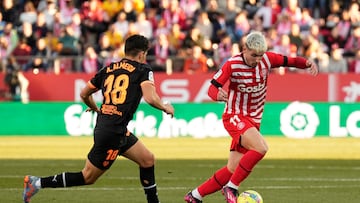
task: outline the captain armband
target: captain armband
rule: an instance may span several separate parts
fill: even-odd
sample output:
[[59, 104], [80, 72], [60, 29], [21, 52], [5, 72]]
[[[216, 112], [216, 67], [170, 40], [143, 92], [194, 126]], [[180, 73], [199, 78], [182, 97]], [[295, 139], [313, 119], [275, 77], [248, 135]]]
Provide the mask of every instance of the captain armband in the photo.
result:
[[218, 88], [221, 88], [223, 86], [214, 79], [212, 79], [211, 82], [211, 84]]
[[284, 56], [284, 61], [283, 65], [284, 67], [288, 66], [288, 57], [286, 56]]

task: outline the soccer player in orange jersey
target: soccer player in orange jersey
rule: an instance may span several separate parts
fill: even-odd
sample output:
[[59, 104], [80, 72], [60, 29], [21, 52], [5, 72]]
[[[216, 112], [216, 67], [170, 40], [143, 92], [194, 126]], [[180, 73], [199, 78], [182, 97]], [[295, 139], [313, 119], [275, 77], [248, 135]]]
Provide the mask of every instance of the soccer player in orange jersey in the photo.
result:
[[[115, 62], [103, 68], [87, 83], [86, 87], [82, 89], [80, 95], [85, 104], [89, 107], [87, 111], [92, 111], [97, 112], [97, 121], [94, 130], [94, 143], [89, 153], [84, 167], [81, 171], [75, 172], [66, 172], [47, 177], [25, 176], [23, 197], [24, 203], [30, 202], [31, 197], [37, 193], [41, 188], [57, 188], [77, 186], [94, 184], [98, 178], [108, 170], [119, 155], [123, 156], [131, 160], [139, 165], [140, 175], [140, 180], [145, 192], [148, 203], [159, 203], [155, 179], [154, 168], [155, 159], [153, 154], [149, 150], [136, 136], [127, 130], [127, 126], [138, 106], [142, 97], [148, 103], [155, 108], [160, 110], [172, 116], [174, 115], [174, 109], [170, 103], [164, 104], [156, 92], [152, 70], [150, 66], [146, 64], [146, 57], [149, 46], [148, 39], [140, 35], [133, 35], [125, 40], [125, 58], [118, 62]], [[104, 99], [100, 109], [93, 100], [92, 94], [101, 90]]]

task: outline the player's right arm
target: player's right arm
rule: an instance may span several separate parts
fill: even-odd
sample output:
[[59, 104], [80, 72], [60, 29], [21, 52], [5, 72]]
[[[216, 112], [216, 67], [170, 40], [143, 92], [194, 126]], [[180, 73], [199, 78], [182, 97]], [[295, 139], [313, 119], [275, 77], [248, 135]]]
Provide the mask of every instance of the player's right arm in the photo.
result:
[[228, 95], [227, 92], [223, 89], [223, 85], [226, 83], [230, 76], [230, 66], [228, 62], [226, 62], [220, 70], [216, 73], [211, 81], [211, 83], [208, 90], [208, 94], [211, 99], [215, 101], [225, 101], [225, 103], [228, 99]]
[[83, 101], [89, 108], [87, 111], [91, 111], [100, 112], [100, 111], [98, 107], [93, 99], [92, 94], [99, 90], [89, 81], [86, 85], [81, 91], [80, 96]]

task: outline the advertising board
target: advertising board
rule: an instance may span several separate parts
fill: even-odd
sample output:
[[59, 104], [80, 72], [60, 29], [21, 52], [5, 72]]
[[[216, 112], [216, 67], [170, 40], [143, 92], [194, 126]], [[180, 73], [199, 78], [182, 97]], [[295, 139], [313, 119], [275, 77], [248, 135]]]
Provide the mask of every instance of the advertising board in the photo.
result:
[[[359, 75], [353, 74], [321, 74], [316, 77], [306, 74], [298, 74], [294, 73], [282, 75], [271, 74], [268, 81], [268, 88], [267, 101], [276, 102], [290, 102], [294, 101], [319, 102], [346, 102], [351, 103], [360, 101], [360, 79]], [[29, 89], [30, 101], [59, 101], [80, 102], [79, 94], [81, 89], [91, 77], [92, 75], [80, 73], [74, 73], [68, 74], [64, 73], [59, 75], [43, 73], [38, 74], [26, 73], [25, 75], [30, 81]], [[212, 73], [191, 75], [180, 73], [169, 75], [168, 74], [155, 72], [155, 78], [157, 90], [162, 99], [176, 103], [183, 103], [192, 102], [199, 103], [211, 101], [206, 93], [212, 77]], [[102, 100], [101, 95], [97, 94], [94, 99], [99, 102]], [[5, 89], [4, 84], [0, 83], [0, 90]], [[3, 74], [0, 74], [0, 80], [3, 80]]]
[[[316, 102], [312, 103], [298, 102], [270, 102], [265, 105], [263, 120], [261, 127], [261, 133], [265, 136], [285, 136], [291, 138], [310, 138], [316, 136], [345, 137], [360, 137], [360, 103], [320, 103]], [[0, 119], [0, 135], [36, 135], [87, 136], [92, 135], [93, 129], [96, 123], [96, 113], [85, 112], [86, 108], [83, 103], [65, 102], [32, 102], [25, 105], [18, 102], [2, 102], [0, 105], [0, 111], [2, 115]], [[171, 138], [182, 137], [204, 138], [209, 137], [223, 137], [228, 135], [223, 126], [221, 119], [224, 103], [206, 102], [208, 103], [181, 103], [173, 104], [176, 110], [175, 117], [171, 118], [167, 115], [142, 102], [133, 119], [128, 125], [128, 129], [133, 132], [138, 136], [143, 137]]]

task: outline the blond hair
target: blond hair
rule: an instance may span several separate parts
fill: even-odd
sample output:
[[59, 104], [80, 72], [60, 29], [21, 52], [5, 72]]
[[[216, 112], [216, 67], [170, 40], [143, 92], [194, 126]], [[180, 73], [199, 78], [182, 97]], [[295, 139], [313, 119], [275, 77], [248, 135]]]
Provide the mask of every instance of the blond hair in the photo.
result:
[[258, 53], [264, 52], [267, 51], [267, 44], [266, 40], [264, 36], [261, 32], [255, 31], [247, 35], [246, 38], [245, 44], [249, 50], [254, 50]]

